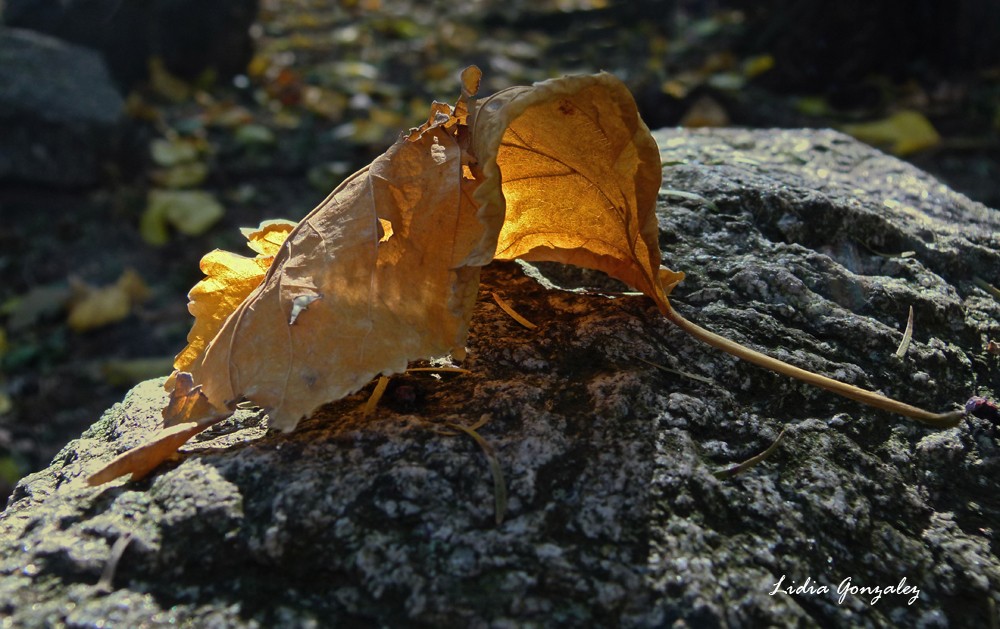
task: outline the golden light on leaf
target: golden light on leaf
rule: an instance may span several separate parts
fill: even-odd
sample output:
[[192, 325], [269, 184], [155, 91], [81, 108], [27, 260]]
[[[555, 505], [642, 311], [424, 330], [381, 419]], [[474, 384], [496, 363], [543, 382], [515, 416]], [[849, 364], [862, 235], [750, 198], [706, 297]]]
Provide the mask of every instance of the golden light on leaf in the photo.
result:
[[219, 250], [212, 251], [202, 258], [200, 267], [206, 277], [193, 287], [189, 294], [189, 311], [195, 318], [195, 322], [188, 336], [188, 344], [175, 359], [174, 368], [179, 371], [186, 371], [218, 333], [226, 319], [262, 281], [281, 245], [296, 223], [283, 220], [264, 221], [258, 228], [245, 228], [241, 231], [247, 239], [249, 247], [257, 253], [256, 257], [250, 258]]
[[[479, 103], [473, 130], [473, 150], [483, 164], [485, 179], [477, 195], [488, 216], [501, 216], [503, 221], [495, 249], [495, 258], [561, 262], [600, 270], [644, 292], [664, 307], [667, 299], [660, 280], [660, 256], [655, 206], [661, 179], [659, 150], [638, 113], [633, 98], [623, 83], [611, 75], [604, 73], [593, 76], [570, 77], [502, 91]], [[670, 272], [673, 286], [684, 276]]]
[[471, 191], [478, 183], [462, 177], [463, 152], [456, 138], [457, 126], [439, 112], [433, 121], [398, 142], [369, 166], [347, 180], [289, 234], [264, 280], [225, 318], [211, 342], [185, 366], [219, 414], [227, 410], [230, 403], [245, 397], [268, 410], [272, 426], [289, 429], [321, 405], [359, 389], [377, 375], [402, 372], [410, 360], [444, 354], [463, 345], [478, 283], [478, 267], [463, 263], [482, 230], [471, 204]]
[[495, 258], [561, 262], [601, 270], [649, 295], [667, 318], [695, 337], [739, 357], [849, 397], [941, 427], [956, 424], [961, 413], [934, 414], [798, 368], [742, 346], [691, 323], [673, 310], [666, 296], [685, 276], [661, 267], [655, 206], [661, 180], [659, 151], [624, 84], [609, 74], [563, 78], [505, 90], [481, 101], [471, 100], [482, 77], [474, 66], [462, 73], [462, 95], [454, 107], [435, 102], [426, 122], [396, 142], [370, 165], [347, 179], [297, 225], [273, 221], [245, 233], [255, 259], [215, 250], [201, 260], [206, 277], [191, 290], [189, 310], [197, 318], [167, 386], [172, 398], [164, 413], [165, 429], [151, 442], [124, 455], [90, 479], [93, 484], [133, 471], [143, 474], [179, 447], [183, 440], [230, 414], [242, 398], [268, 410], [271, 426], [289, 430], [320, 406], [360, 389], [375, 377], [403, 372], [409, 361], [451, 354], [461, 361], [481, 268]]
[[383, 243], [388, 241], [392, 237], [393, 233], [393, 228], [391, 222], [383, 218], [378, 218], [379, 223], [380, 231], [379, 243]]
[[248, 241], [248, 247], [260, 256], [269, 257], [275, 256], [288, 235], [297, 224], [293, 222], [281, 219], [273, 219], [261, 222], [257, 228], [241, 228], [241, 232]]

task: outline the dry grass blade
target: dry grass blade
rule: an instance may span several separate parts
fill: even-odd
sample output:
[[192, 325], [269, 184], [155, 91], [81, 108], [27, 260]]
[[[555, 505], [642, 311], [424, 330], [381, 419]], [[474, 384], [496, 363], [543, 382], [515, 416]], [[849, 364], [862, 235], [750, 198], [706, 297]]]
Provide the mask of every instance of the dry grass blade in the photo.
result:
[[673, 189], [661, 189], [660, 193], [669, 198], [681, 199], [695, 201], [703, 204], [710, 209], [714, 211], [718, 211], [718, 208], [714, 202], [701, 195], [685, 191]]
[[994, 286], [990, 284], [978, 276], [974, 276], [973, 280], [976, 285], [986, 291], [996, 299], [1000, 302], [1000, 290]]
[[533, 329], [537, 328], [537, 325], [529, 321], [515, 311], [511, 305], [500, 297], [494, 291], [492, 294], [493, 299], [502, 310], [522, 326], [528, 329]]
[[912, 337], [914, 317], [914, 313], [912, 305], [909, 308], [908, 319], [901, 342], [895, 354], [897, 357], [902, 358], [905, 354], [910, 344]]
[[[441, 428], [430, 422], [423, 422], [431, 430], [437, 434], [444, 436], [457, 436], [463, 433], [454, 430], [450, 430], [446, 428]], [[487, 423], [489, 416], [484, 414], [477, 422], [467, 428], [473, 430], [477, 430]], [[451, 422], [444, 422], [447, 427], [452, 424]]]
[[747, 470], [763, 461], [767, 458], [776, 450], [783, 438], [786, 431], [782, 430], [772, 444], [764, 451], [736, 465], [713, 473], [715, 477], [723, 480], [731, 478]]
[[384, 393], [389, 382], [389, 378], [385, 376], [380, 376], [376, 385], [369, 399], [367, 400], [363, 410], [363, 416], [368, 417], [373, 413]]
[[[471, 437], [480, 447], [488, 459], [494, 483], [495, 509], [495, 521], [498, 526], [502, 524], [507, 506], [507, 492], [504, 478], [495, 452], [490, 444], [472, 427], [450, 422], [446, 422], [447, 427], [463, 432]], [[478, 425], [485, 423], [482, 419]]]
[[111, 593], [114, 589], [113, 583], [118, 564], [124, 552], [132, 540], [133, 536], [132, 532], [126, 532], [116, 539], [111, 549], [110, 554], [100, 578], [95, 587], [98, 592], [106, 594]]
[[415, 367], [406, 369], [406, 373], [447, 373], [468, 374], [472, 372], [470, 370], [458, 367]]
[[709, 378], [692, 373], [667, 367], [654, 362], [636, 357], [637, 360], [665, 372], [677, 375], [710, 385], [715, 385], [715, 382]]
[[867, 250], [875, 255], [886, 258], [899, 258], [904, 259], [916, 256], [916, 252], [911, 250], [903, 251], [899, 253], [890, 253], [878, 250], [870, 246], [868, 243], [860, 242], [860, 244]]

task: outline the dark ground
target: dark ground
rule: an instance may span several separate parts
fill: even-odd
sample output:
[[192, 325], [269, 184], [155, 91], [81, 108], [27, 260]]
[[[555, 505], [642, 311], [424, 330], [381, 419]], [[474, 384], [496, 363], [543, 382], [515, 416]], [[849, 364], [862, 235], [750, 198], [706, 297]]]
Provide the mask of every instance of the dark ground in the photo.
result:
[[[123, 141], [122, 159], [111, 164], [99, 189], [64, 191], [0, 185], [0, 331], [0, 499], [8, 495], [18, 477], [46, 465], [58, 449], [92, 423], [133, 384], [169, 368], [169, 358], [181, 348], [190, 323], [184, 294], [199, 279], [198, 258], [216, 246], [246, 253], [238, 229], [269, 218], [301, 219], [346, 175], [371, 161], [403, 130], [421, 122], [432, 99], [455, 101], [459, 69], [474, 62], [485, 71], [482, 93], [567, 73], [609, 70], [630, 84], [650, 128], [688, 124], [828, 127], [879, 119], [902, 108], [920, 112], [941, 132], [941, 142], [906, 157], [960, 191], [993, 208], [1000, 207], [1000, 62], [972, 38], [947, 50], [936, 42], [968, 33], [967, 17], [953, 23], [932, 14], [820, 16], [766, 13], [766, 1], [745, 12], [709, 2], [496, 1], [462, 4], [400, 0], [275, 0], [264, 2], [255, 32], [257, 52], [245, 75], [233, 82], [197, 89], [162, 81], [139, 85], [130, 98], [131, 130]], [[208, 174], [188, 180], [189, 186], [214, 193], [227, 211], [210, 230], [194, 237], [172, 233], [166, 245], [151, 245], [139, 229], [149, 188], [162, 187], [171, 170], [151, 157], [149, 145], [157, 139], [196, 148], [194, 162], [205, 164]], [[151, 292], [124, 320], [78, 334], [67, 325], [64, 294], [73, 277], [93, 285], [110, 284], [128, 267], [137, 270]], [[837, 48], [824, 49], [823, 28], [842, 29], [837, 19], [896, 24], [891, 34], [859, 28]], [[24, 315], [27, 295], [39, 300], [39, 308]], [[151, 369], [121, 360], [156, 358]], [[819, 33], [794, 37], [795, 23]], [[923, 58], [903, 43], [928, 51]]]

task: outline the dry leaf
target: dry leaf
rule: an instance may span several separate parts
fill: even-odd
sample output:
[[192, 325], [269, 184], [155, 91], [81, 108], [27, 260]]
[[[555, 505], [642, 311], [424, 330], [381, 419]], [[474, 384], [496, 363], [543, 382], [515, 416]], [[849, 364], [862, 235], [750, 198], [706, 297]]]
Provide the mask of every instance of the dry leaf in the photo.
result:
[[[323, 404], [357, 390], [377, 375], [402, 372], [410, 360], [445, 354], [463, 346], [480, 268], [495, 257], [558, 261], [599, 269], [632, 285], [664, 304], [654, 205], [660, 182], [659, 152], [624, 85], [609, 74], [567, 78], [501, 92], [470, 112], [467, 99], [479, 85], [478, 70], [463, 75], [463, 95], [455, 109], [436, 103], [427, 122], [396, 143], [369, 167], [347, 180], [288, 236], [265, 280], [225, 322], [202, 356], [177, 366], [188, 369], [218, 413], [244, 397], [269, 410], [273, 426], [289, 429]], [[468, 116], [473, 116], [471, 157], [462, 148]], [[684, 276], [666, 271], [670, 287]], [[481, 187], [474, 173], [485, 173]]]
[[607, 73], [592, 76], [569, 77], [502, 91], [478, 104], [472, 131], [473, 150], [483, 174], [483, 183], [476, 195], [481, 215], [493, 224], [502, 223], [494, 258], [560, 262], [600, 270], [649, 295], [664, 309], [668, 292], [684, 275], [668, 271], [661, 277], [658, 225], [654, 211], [662, 175], [658, 147], [638, 114], [634, 99], [621, 81]]
[[402, 372], [410, 360], [444, 354], [463, 345], [478, 283], [479, 266], [468, 263], [469, 253], [481, 238], [482, 225], [477, 221], [471, 195], [477, 184], [463, 164], [463, 152], [457, 137], [459, 127], [450, 116], [436, 111], [425, 125], [402, 138], [369, 167], [350, 177], [288, 235], [265, 279], [225, 321], [209, 346], [189, 366], [189, 372], [220, 414], [244, 396], [269, 410], [272, 426], [289, 429], [321, 405], [355, 391], [377, 375]]
[[35, 325], [39, 320], [52, 316], [64, 309], [73, 296], [72, 289], [64, 285], [54, 284], [34, 287], [25, 294], [6, 301], [0, 308], [0, 314], [8, 316], [7, 325], [11, 331], [20, 331]]
[[729, 341], [684, 319], [671, 308], [666, 296], [685, 275], [661, 267], [655, 204], [661, 181], [659, 151], [624, 84], [609, 74], [566, 78], [504, 90], [480, 102], [472, 101], [482, 74], [472, 66], [462, 74], [462, 96], [454, 108], [435, 102], [426, 123], [410, 131], [367, 167], [346, 180], [288, 234], [288, 225], [264, 226], [246, 236], [259, 257], [251, 259], [216, 251], [201, 260], [207, 277], [192, 290], [190, 309], [197, 319], [167, 387], [172, 396], [164, 414], [164, 431], [89, 479], [92, 485], [129, 472], [145, 473], [194, 434], [229, 414], [244, 397], [269, 412], [271, 426], [288, 430], [319, 407], [359, 389], [377, 376], [403, 372], [411, 360], [451, 354], [461, 358], [481, 267], [495, 258], [559, 262], [601, 270], [650, 296], [667, 318], [697, 338], [739, 357], [850, 397], [940, 426], [955, 425], [961, 414], [936, 415], [792, 366]]
[[113, 323], [123, 319], [129, 315], [133, 306], [147, 298], [149, 290], [136, 271], [127, 268], [114, 284], [101, 287], [95, 287], [78, 281], [73, 283], [74, 296], [71, 302], [67, 322], [74, 331], [81, 332]]
[[233, 135], [237, 143], [246, 146], [267, 146], [275, 144], [276, 139], [275, 134], [269, 127], [259, 124], [246, 124], [238, 127]]
[[200, 151], [197, 141], [181, 137], [172, 138], [156, 138], [150, 142], [150, 154], [154, 162], [160, 167], [170, 167], [185, 163], [197, 161]]
[[936, 145], [942, 140], [939, 134], [925, 116], [915, 111], [903, 110], [881, 120], [844, 126], [843, 131], [866, 143], [887, 148], [897, 155], [905, 156]]
[[[552, 260], [598, 269], [639, 288], [667, 309], [666, 294], [684, 275], [660, 268], [655, 203], [661, 176], [658, 150], [623, 83], [608, 74], [552, 80], [531, 87], [506, 90], [478, 104], [471, 101], [482, 76], [475, 67], [462, 74], [462, 96], [454, 108], [435, 102], [426, 123], [401, 138], [370, 166], [349, 178], [283, 239], [264, 227], [246, 236], [259, 255], [254, 260], [216, 250], [201, 261], [207, 277], [192, 290], [190, 309], [197, 319], [168, 386], [173, 395], [164, 415], [168, 428], [226, 414], [243, 397], [268, 410], [272, 426], [289, 430], [321, 405], [355, 391], [376, 376], [402, 372], [411, 360], [452, 353], [461, 357], [481, 267], [494, 259]], [[135, 465], [143, 470], [149, 463], [149, 452], [143, 452]], [[158, 438], [173, 445], [176, 432]]]
[[187, 422], [160, 430], [150, 441], [124, 453], [87, 479], [87, 484], [94, 486], [108, 482], [126, 474], [132, 473], [132, 480], [139, 480], [172, 455], [193, 436], [208, 428], [211, 424], [203, 425], [203, 422]]
[[169, 239], [168, 226], [172, 226], [183, 234], [193, 236], [203, 234], [224, 215], [224, 207], [208, 192], [198, 191], [151, 190], [148, 196], [147, 207], [141, 219], [140, 232], [145, 241], [154, 245], [165, 245]]
[[189, 420], [198, 422], [206, 418], [223, 417], [230, 413], [217, 413], [203, 392], [201, 385], [195, 385], [190, 375], [185, 372], [179, 372], [173, 377], [170, 387], [170, 394], [167, 406], [163, 410], [164, 426], [168, 428]]
[[727, 112], [718, 101], [706, 95], [699, 98], [692, 103], [679, 122], [680, 126], [691, 128], [720, 127], [729, 126], [731, 122]]
[[150, 179], [158, 186], [171, 189], [188, 188], [196, 186], [202, 183], [207, 179], [209, 172], [209, 166], [202, 162], [189, 162], [162, 169], [157, 169], [150, 172]]
[[188, 335], [188, 344], [176, 357], [174, 368], [179, 371], [186, 371], [220, 330], [224, 321], [262, 281], [280, 246], [295, 226], [293, 222], [281, 220], [263, 221], [257, 229], [245, 228], [241, 231], [247, 239], [249, 247], [258, 254], [254, 259], [219, 250], [212, 251], [201, 259], [200, 267], [206, 277], [193, 287], [189, 294], [189, 311], [195, 318], [195, 323]]

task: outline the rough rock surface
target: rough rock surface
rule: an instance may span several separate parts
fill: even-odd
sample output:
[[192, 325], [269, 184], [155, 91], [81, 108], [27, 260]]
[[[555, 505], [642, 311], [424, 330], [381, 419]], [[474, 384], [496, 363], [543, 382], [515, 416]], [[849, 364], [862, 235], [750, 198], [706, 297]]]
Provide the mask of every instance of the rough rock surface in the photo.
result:
[[[84, 488], [80, 477], [151, 434], [164, 398], [157, 381], [142, 384], [57, 457], [50, 468], [22, 480], [0, 520], [0, 612], [18, 626], [286, 626], [678, 626], [863, 626], [987, 627], [1000, 604], [998, 427], [976, 417], [942, 432], [867, 408], [738, 361], [699, 343], [664, 321], [645, 298], [613, 293], [615, 287], [588, 272], [554, 267], [540, 270], [559, 286], [597, 285], [599, 291], [573, 292], [539, 284], [533, 269], [511, 264], [487, 267], [469, 342], [468, 375], [402, 378], [370, 420], [361, 417], [364, 392], [330, 406], [289, 434], [266, 434], [261, 416], [247, 410], [187, 448], [182, 459], [141, 482]], [[1000, 283], [1000, 213], [972, 202], [915, 169], [831, 131], [662, 131], [657, 133], [666, 166], [659, 211], [665, 264], [689, 273], [672, 300], [680, 311], [713, 330], [801, 365], [940, 411], [975, 395], [1000, 395], [1000, 357], [985, 351], [986, 340], [1000, 338], [1000, 302], [975, 282]], [[495, 524], [493, 483], [485, 455], [470, 437], [435, 433], [444, 421], [469, 424], [487, 418], [479, 431], [495, 451], [510, 497], [504, 523]], [[764, 450], [784, 428], [787, 436], [768, 460], [728, 481], [712, 473]], [[96, 586], [117, 542], [132, 535], [112, 574], [113, 592]], [[846, 578], [852, 586], [918, 588], [920, 593], [837, 594]], [[524, 330], [495, 305], [493, 290], [539, 326]], [[903, 359], [895, 356], [910, 305], [915, 311], [914, 339]], [[782, 590], [807, 584], [812, 591], [770, 594], [783, 576]]]
[[26, 30], [0, 27], [0, 122], [0, 179], [68, 187], [92, 185], [98, 181], [102, 161], [114, 150], [115, 131], [124, 114], [122, 99], [97, 52]]

